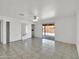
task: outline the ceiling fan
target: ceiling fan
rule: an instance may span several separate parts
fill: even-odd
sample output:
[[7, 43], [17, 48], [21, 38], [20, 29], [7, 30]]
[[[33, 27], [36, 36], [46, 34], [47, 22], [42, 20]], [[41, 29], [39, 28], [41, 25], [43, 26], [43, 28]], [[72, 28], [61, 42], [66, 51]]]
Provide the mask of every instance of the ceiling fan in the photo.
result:
[[32, 16], [34, 17], [33, 22], [37, 22], [39, 19], [39, 17], [37, 16]]
[[39, 13], [37, 9], [36, 8], [33, 12], [33, 16], [34, 14], [33, 18], [33, 22], [37, 22], [39, 19], [38, 15]]

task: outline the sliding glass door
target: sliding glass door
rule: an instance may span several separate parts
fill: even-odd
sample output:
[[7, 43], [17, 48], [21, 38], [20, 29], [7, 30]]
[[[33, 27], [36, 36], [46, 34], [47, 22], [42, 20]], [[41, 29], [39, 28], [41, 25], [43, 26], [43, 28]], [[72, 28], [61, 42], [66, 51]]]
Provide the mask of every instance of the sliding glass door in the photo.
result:
[[49, 36], [54, 37], [55, 35], [55, 25], [53, 24], [43, 24], [42, 26], [43, 30], [42, 31], [43, 37], [51, 37]]

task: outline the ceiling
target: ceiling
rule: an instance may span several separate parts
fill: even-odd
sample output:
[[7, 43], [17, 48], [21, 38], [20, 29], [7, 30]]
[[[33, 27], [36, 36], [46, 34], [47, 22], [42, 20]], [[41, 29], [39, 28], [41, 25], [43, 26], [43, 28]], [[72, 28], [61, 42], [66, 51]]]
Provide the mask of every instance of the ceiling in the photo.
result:
[[60, 17], [67, 16], [71, 16], [75, 15], [76, 12], [78, 7], [78, 0], [0, 0], [0, 15], [3, 16], [12, 17], [20, 19], [24, 19], [27, 20], [32, 21], [34, 15], [35, 16], [36, 15], [37, 17], [38, 15], [40, 19], [44, 19], [52, 17]]

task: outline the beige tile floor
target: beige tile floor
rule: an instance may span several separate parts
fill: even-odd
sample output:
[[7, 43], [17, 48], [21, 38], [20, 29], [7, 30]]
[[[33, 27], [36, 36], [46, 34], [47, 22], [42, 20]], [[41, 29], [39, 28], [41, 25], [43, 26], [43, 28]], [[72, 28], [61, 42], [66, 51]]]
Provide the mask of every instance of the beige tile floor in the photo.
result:
[[10, 43], [7, 45], [0, 45], [0, 59], [79, 59], [78, 54], [77, 56], [77, 51], [75, 45], [65, 44], [66, 43], [56, 42], [51, 40], [43, 39], [36, 38], [32, 39], [27, 39], [23, 41], [18, 41]]

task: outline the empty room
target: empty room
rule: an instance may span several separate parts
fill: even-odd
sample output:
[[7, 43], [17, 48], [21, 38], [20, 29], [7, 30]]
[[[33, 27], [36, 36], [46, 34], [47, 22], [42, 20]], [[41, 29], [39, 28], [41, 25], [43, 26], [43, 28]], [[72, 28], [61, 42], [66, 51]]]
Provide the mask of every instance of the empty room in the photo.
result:
[[0, 59], [79, 59], [79, 0], [0, 0]]

